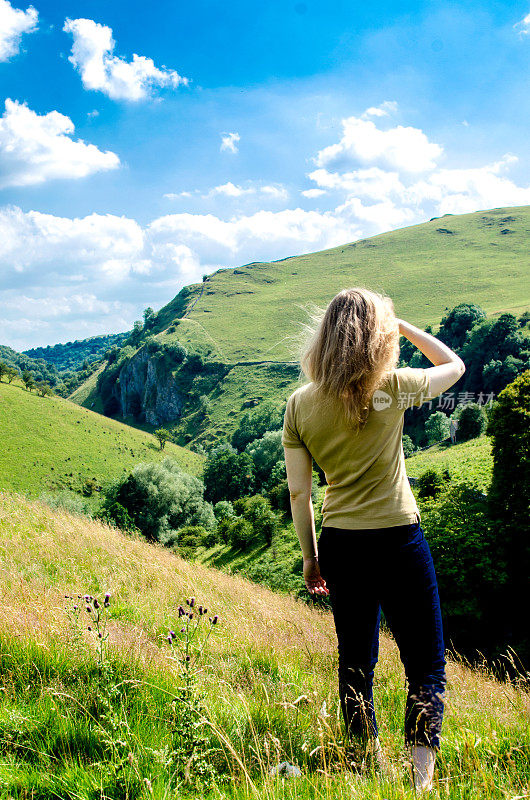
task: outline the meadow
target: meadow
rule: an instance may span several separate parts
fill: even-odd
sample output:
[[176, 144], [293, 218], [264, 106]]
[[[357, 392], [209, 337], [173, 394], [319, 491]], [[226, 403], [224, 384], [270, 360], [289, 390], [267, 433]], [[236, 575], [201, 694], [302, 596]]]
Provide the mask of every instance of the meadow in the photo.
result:
[[[0, 649], [3, 683], [0, 699], [0, 797], [87, 800], [111, 798], [346, 798], [377, 800], [414, 797], [402, 735], [405, 694], [404, 672], [393, 637], [383, 630], [374, 690], [383, 748], [394, 774], [383, 777], [349, 768], [345, 761], [336, 682], [336, 642], [331, 613], [232, 575], [183, 560], [167, 549], [74, 514], [51, 510], [18, 494], [4, 491], [0, 495], [0, 538], [1, 558]], [[500, 683], [485, 669], [470, 670], [463, 659], [449, 659], [442, 747], [437, 759], [433, 798], [523, 798], [530, 792], [530, 696], [515, 681]], [[192, 597], [197, 627], [198, 652], [180, 628]], [[300, 768], [300, 776], [291, 778], [269, 775], [269, 769], [285, 761]], [[94, 626], [94, 597], [98, 598], [103, 621]], [[206, 608], [202, 635], [197, 621], [199, 604]], [[186, 666], [185, 655], [192, 652], [193, 675]], [[103, 647], [96, 630], [109, 634]], [[171, 645], [166, 638], [170, 630], [176, 631]], [[110, 593], [108, 607], [102, 604], [106, 592]], [[90, 597], [90, 614], [84, 596]]]
[[44, 491], [68, 490], [81, 492], [87, 481], [94, 486], [105, 486], [124, 472], [131, 470], [138, 461], [157, 461], [167, 455], [174, 457], [185, 471], [196, 475], [202, 472], [203, 456], [169, 442], [162, 453], [154, 436], [80, 406], [58, 396], [42, 397], [25, 389], [21, 383], [14, 381], [11, 385], [0, 381], [0, 433], [2, 444], [0, 451], [0, 487], [26, 493], [34, 497]]

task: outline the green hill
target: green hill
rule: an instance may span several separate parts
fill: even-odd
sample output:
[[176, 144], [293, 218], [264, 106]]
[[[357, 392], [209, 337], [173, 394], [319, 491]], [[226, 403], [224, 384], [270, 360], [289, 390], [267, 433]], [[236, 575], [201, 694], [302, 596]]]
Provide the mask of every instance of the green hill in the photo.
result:
[[[530, 232], [530, 205], [459, 215], [450, 215], [316, 253], [215, 271], [200, 283], [184, 287], [175, 298], [157, 313], [152, 324], [129, 343], [119, 391], [115, 385], [111, 413], [134, 425], [144, 422], [158, 388], [165, 397], [181, 388], [181, 414], [153, 417], [143, 427], [151, 430], [159, 423], [170, 429], [179, 445], [210, 445], [233, 434], [249, 400], [258, 404], [268, 400], [280, 407], [301, 381], [296, 361], [296, 343], [307, 316], [304, 310], [314, 304], [324, 308], [339, 289], [359, 283], [392, 296], [397, 315], [423, 328], [429, 323], [436, 331], [445, 312], [463, 302], [479, 304], [491, 317], [506, 312], [518, 314], [530, 307], [528, 236]], [[135, 416], [122, 407], [124, 378], [137, 391], [140, 362], [151, 359], [141, 345], [145, 342], [170, 354], [171, 349], [183, 344], [190, 353], [200, 353], [206, 367], [197, 367], [197, 374], [182, 381], [182, 368], [176, 363], [157, 378], [154, 386], [140, 388], [141, 413]], [[102, 397], [92, 378], [71, 396], [74, 401], [103, 412], [119, 372], [109, 365], [105, 370], [107, 397]], [[130, 397], [125, 401], [132, 407], [139, 399]]]
[[490, 483], [493, 463], [490, 438], [484, 434], [479, 437], [471, 440], [453, 445], [445, 443], [435, 444], [420, 451], [407, 458], [405, 462], [408, 477], [418, 478], [426, 469], [436, 468], [439, 472], [448, 468], [453, 481], [468, 479], [474, 480], [485, 492]]
[[[530, 305], [530, 251], [528, 247], [530, 232], [530, 205], [459, 215], [449, 215], [319, 252], [263, 263], [257, 262], [233, 269], [222, 269], [210, 275], [205, 283], [190, 285], [187, 298], [181, 294], [158, 312], [154, 332], [158, 333], [186, 313], [183, 335], [192, 339], [199, 335], [212, 341], [217, 358], [229, 361], [262, 359], [291, 360], [293, 356], [289, 345], [301, 322], [307, 320], [300, 306], [311, 302], [325, 306], [341, 288], [358, 284], [386, 293], [393, 299], [397, 315], [421, 327], [438, 324], [446, 309], [463, 302], [477, 303], [489, 314], [520, 313]], [[176, 334], [181, 339], [180, 324]]]
[[140, 461], [160, 460], [165, 455], [173, 456], [185, 471], [198, 476], [202, 470], [203, 457], [169, 442], [162, 453], [154, 436], [80, 407], [60, 397], [41, 397], [24, 389], [21, 385], [0, 383], [0, 435], [2, 443], [0, 450], [0, 488], [24, 492], [34, 496], [45, 490], [70, 489], [80, 492], [85, 481], [92, 479], [99, 485], [105, 485]]
[[[242, 579], [182, 559], [165, 549], [101, 524], [49, 508], [16, 494], [0, 492], [0, 549], [2, 553], [0, 620], [0, 661], [2, 673], [0, 700], [0, 781], [2, 797], [60, 798], [64, 800], [179, 798], [281, 799], [286, 797], [367, 800], [417, 797], [408, 784], [408, 764], [403, 744], [404, 672], [395, 640], [383, 630], [374, 687], [382, 747], [395, 776], [379, 781], [368, 773], [358, 774], [345, 767], [341, 717], [338, 704], [336, 638], [331, 614]], [[530, 781], [530, 740], [528, 695], [513, 683], [501, 684], [486, 669], [471, 671], [462, 660], [448, 657], [442, 748], [437, 756], [433, 798], [524, 798]], [[210, 614], [219, 616], [200, 657], [190, 644], [194, 680], [184, 703], [178, 701], [185, 679], [180, 671], [187, 648], [178, 607], [191, 597], [208, 609], [202, 629], [208, 630]], [[68, 596], [95, 595], [101, 599], [110, 590], [110, 606], [101, 613], [109, 638], [102, 651], [91, 614], [81, 602], [76, 613]], [[270, 768], [284, 761], [298, 765], [302, 774], [292, 783], [269, 775]], [[215, 771], [211, 792], [196, 784], [212, 767]], [[195, 728], [187, 727], [196, 697], [201, 699]], [[170, 649], [166, 636], [174, 628], [174, 645]], [[185, 747], [195, 729], [192, 750]]]

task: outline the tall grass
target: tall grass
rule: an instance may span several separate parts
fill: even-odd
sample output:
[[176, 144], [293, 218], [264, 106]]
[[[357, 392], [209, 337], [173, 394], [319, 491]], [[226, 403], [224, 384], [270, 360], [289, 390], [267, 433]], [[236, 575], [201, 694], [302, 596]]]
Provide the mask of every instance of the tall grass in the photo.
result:
[[[0, 606], [0, 661], [3, 681], [0, 696], [0, 798], [168, 798], [172, 797], [295, 798], [413, 798], [402, 730], [406, 688], [397, 646], [391, 636], [383, 632], [374, 690], [382, 745], [395, 774], [392, 779], [347, 767], [336, 683], [337, 653], [331, 614], [287, 596], [277, 595], [244, 579], [181, 560], [167, 550], [104, 525], [3, 492], [0, 496], [1, 599]], [[485, 668], [471, 671], [461, 659], [450, 659], [441, 752], [437, 759], [435, 798], [514, 798], [530, 795], [530, 696], [513, 682], [501, 684]], [[179, 632], [179, 608], [190, 595], [220, 617], [198, 662], [194, 689], [198, 756], [187, 775], [182, 754], [182, 673], [177, 656], [186, 641]], [[104, 671], [97, 638], [88, 628], [91, 615], [82, 608], [76, 624], [68, 610], [72, 603], [64, 595], [101, 595], [112, 592], [106, 629], [108, 636]], [[268, 772], [284, 760], [301, 768], [301, 776], [288, 779]], [[175, 648], [166, 640], [170, 629], [178, 634]], [[209, 773], [216, 779], [209, 785], [204, 776]]]

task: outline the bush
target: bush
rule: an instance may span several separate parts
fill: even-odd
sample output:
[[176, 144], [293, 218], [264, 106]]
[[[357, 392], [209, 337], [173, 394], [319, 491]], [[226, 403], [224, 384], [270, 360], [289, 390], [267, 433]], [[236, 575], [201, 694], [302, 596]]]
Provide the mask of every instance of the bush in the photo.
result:
[[72, 513], [93, 517], [91, 505], [78, 494], [69, 490], [64, 489], [54, 492], [44, 492], [40, 494], [38, 499], [53, 509], [62, 509]]
[[115, 502], [124, 507], [136, 526], [147, 539], [164, 543], [173, 539], [175, 530], [187, 525], [201, 525], [207, 528], [214, 528], [216, 524], [212, 506], [204, 500], [204, 485], [199, 479], [184, 472], [172, 458], [167, 457], [160, 463], [139, 463], [129, 475], [116, 481], [108, 491], [103, 510], [110, 514]]
[[415, 487], [418, 491], [418, 496], [421, 498], [436, 498], [442, 492], [445, 487], [445, 481], [441, 474], [439, 474], [437, 470], [431, 468], [422, 473], [418, 478]]
[[278, 519], [271, 507], [270, 501], [266, 498], [259, 494], [237, 501], [242, 507], [243, 517], [251, 524], [254, 534], [254, 539], [262, 539], [270, 546], [274, 534], [278, 527]]
[[215, 503], [213, 508], [215, 516], [218, 522], [219, 522], [225, 519], [233, 519], [236, 515], [234, 510], [233, 505], [230, 501], [222, 500]]
[[230, 523], [228, 534], [228, 540], [230, 545], [235, 549], [243, 549], [254, 538], [254, 534], [252, 526], [249, 521], [241, 517], [238, 517]]

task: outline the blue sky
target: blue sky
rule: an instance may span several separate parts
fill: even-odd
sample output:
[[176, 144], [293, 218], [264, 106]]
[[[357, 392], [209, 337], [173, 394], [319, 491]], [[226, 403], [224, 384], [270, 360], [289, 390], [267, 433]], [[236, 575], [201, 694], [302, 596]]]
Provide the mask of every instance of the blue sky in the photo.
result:
[[283, 2], [157, 2], [150, 8], [137, 2], [35, 2], [31, 5], [0, 0], [0, 343], [20, 349], [129, 329], [148, 304], [158, 310], [184, 286], [221, 267], [309, 252], [422, 221], [436, 215], [530, 203], [530, 2], [425, 3]]

